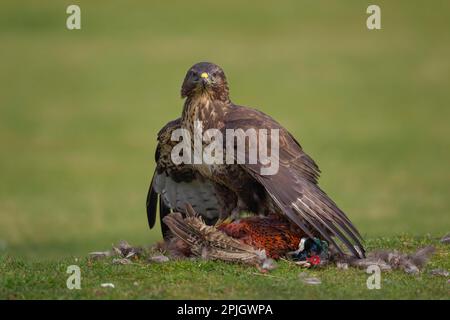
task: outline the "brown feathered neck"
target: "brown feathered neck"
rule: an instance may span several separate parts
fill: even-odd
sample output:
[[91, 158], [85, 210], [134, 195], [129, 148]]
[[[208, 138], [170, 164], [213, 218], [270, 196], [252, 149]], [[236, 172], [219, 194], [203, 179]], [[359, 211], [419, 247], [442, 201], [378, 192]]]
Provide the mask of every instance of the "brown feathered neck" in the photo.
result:
[[232, 107], [232, 103], [228, 97], [228, 95], [217, 100], [216, 96], [209, 91], [204, 91], [204, 92], [193, 95], [186, 98], [183, 109], [181, 120], [182, 126], [192, 130], [194, 121], [198, 120], [210, 125], [210, 127], [214, 127], [212, 124], [220, 122], [223, 117], [226, 113], [228, 109]]

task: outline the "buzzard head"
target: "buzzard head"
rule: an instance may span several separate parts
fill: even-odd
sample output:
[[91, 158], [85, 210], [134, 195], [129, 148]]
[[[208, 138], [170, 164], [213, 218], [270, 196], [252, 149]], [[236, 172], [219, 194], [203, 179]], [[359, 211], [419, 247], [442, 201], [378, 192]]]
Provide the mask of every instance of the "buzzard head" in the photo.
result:
[[193, 98], [204, 95], [207, 95], [216, 100], [228, 101], [229, 91], [225, 73], [218, 65], [207, 62], [201, 62], [194, 65], [188, 70], [182, 85], [181, 92], [182, 98]]

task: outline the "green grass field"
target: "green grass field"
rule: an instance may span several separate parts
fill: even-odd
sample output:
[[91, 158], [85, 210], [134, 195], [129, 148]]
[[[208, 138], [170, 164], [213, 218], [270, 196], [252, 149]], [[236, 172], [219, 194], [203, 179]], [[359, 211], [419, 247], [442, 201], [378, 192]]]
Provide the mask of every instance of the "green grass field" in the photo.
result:
[[[406, 298], [449, 298], [449, 286], [446, 279], [429, 276], [411, 277], [398, 272], [388, 275], [381, 291], [365, 290], [366, 274], [361, 270], [341, 271], [331, 268], [314, 272], [324, 283], [314, 288], [297, 287], [293, 280], [300, 271], [284, 264], [272, 274], [278, 278], [248, 276], [254, 269], [211, 262], [172, 262], [162, 265], [111, 266], [108, 262], [89, 263], [85, 258], [88, 252], [107, 249], [121, 238], [143, 247], [160, 240], [159, 228], [148, 231], [145, 212], [145, 197], [154, 166], [153, 159], [156, 133], [166, 122], [179, 116], [182, 106], [179, 89], [186, 70], [195, 62], [206, 60], [220, 64], [228, 74], [233, 102], [256, 107], [274, 117], [294, 134], [323, 170], [320, 184], [347, 213], [366, 239], [369, 248], [390, 247], [411, 251], [423, 244], [438, 244], [438, 239], [450, 230], [450, 3], [443, 1], [377, 1], [382, 11], [382, 30], [370, 31], [365, 26], [367, 1], [287, 1], [283, 2], [259, 1], [258, 5], [236, 1], [153, 2], [31, 1], [25, 3], [9, 0], [0, 5], [0, 298]], [[65, 289], [66, 267], [74, 261], [77, 256], [86, 280], [79, 292]], [[78, 3], [82, 11], [82, 30], [68, 31], [65, 26], [66, 6]], [[429, 267], [449, 268], [448, 247], [441, 245]], [[99, 287], [99, 282], [118, 282], [116, 289], [108, 291]]]

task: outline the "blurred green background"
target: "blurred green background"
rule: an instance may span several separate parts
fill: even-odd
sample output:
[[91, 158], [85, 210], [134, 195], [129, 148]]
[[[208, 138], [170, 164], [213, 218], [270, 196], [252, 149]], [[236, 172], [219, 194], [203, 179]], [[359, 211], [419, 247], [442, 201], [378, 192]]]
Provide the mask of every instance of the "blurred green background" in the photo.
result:
[[[154, 166], [153, 159], [156, 133], [166, 122], [179, 116], [182, 106], [179, 89], [186, 70], [195, 62], [206, 60], [220, 64], [228, 74], [233, 102], [256, 107], [273, 116], [293, 133], [323, 170], [321, 185], [348, 214], [366, 237], [389, 236], [403, 233], [439, 236], [450, 230], [450, 1], [375, 1], [382, 9], [382, 30], [369, 31], [366, 27], [368, 1], [261, 1], [250, 3], [235, 1], [39, 1], [1, 1], [0, 9], [0, 250], [15, 255], [48, 258], [75, 255], [108, 248], [122, 238], [139, 245], [150, 244], [161, 238], [159, 228], [148, 231], [145, 210], [145, 197]], [[70, 4], [79, 4], [82, 12], [82, 30], [66, 30], [66, 7]]]

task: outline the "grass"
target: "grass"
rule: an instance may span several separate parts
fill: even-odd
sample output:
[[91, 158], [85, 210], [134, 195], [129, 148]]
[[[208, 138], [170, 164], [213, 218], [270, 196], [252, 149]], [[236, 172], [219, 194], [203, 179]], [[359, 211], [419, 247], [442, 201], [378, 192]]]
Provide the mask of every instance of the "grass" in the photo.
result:
[[[395, 242], [400, 233], [432, 240], [450, 231], [450, 138], [450, 91], [450, 25], [450, 5], [442, 0], [427, 4], [417, 1], [377, 1], [382, 10], [382, 31], [368, 31], [365, 26], [367, 1], [259, 2], [257, 6], [232, 0], [220, 3], [202, 0], [194, 4], [179, 0], [175, 5], [159, 2], [113, 1], [103, 4], [83, 0], [77, 2], [82, 10], [82, 31], [68, 31], [65, 27], [65, 8], [74, 1], [30, 1], [24, 4], [8, 0], [0, 3], [0, 213], [1, 297], [94, 297], [100, 280], [112, 276], [142, 277], [142, 287], [134, 288], [139, 297], [175, 297], [197, 286], [195, 297], [221, 296], [214, 288], [222, 288], [222, 296], [255, 297], [267, 292], [267, 297], [380, 297], [388, 292], [387, 285], [378, 293], [365, 291], [363, 282], [351, 286], [334, 269], [318, 271], [319, 278], [336, 275], [336, 279], [305, 291], [288, 282], [298, 273], [283, 265], [273, 274], [286, 276], [286, 282], [257, 276], [242, 284], [238, 281], [250, 271], [246, 268], [215, 263], [130, 266], [113, 267], [97, 262], [87, 269], [86, 254], [125, 239], [134, 244], [150, 244], [160, 239], [159, 229], [147, 230], [144, 205], [146, 193], [152, 172], [156, 131], [169, 120], [180, 116], [182, 102], [178, 94], [182, 79], [189, 66], [198, 61], [209, 60], [220, 64], [228, 74], [232, 98], [236, 103], [255, 106], [271, 115], [289, 129], [324, 171], [319, 183], [348, 214], [373, 248]], [[86, 289], [79, 292], [65, 292], [63, 268], [77, 255], [86, 271]], [[391, 291], [392, 296], [415, 297], [420, 280], [393, 273], [387, 276], [402, 284]], [[445, 297], [441, 282], [424, 275], [423, 297]], [[189, 278], [190, 274], [209, 279], [204, 286], [185, 280], [178, 294], [176, 280]], [[98, 297], [135, 297], [119, 288]], [[152, 268], [174, 268], [172, 274], [151, 273]], [[448, 266], [444, 255], [436, 258], [436, 265]], [[363, 279], [365, 274], [349, 271], [350, 278]], [[357, 285], [366, 295], [358, 295]], [[36, 290], [25, 291], [33, 284]], [[222, 272], [228, 279], [221, 282]]]
[[[3, 276], [0, 280], [0, 296], [9, 299], [39, 299], [43, 297], [54, 299], [236, 299], [403, 299], [449, 299], [449, 286], [446, 277], [432, 275], [428, 272], [434, 268], [450, 268], [448, 249], [431, 237], [417, 238], [403, 236], [395, 238], [372, 240], [368, 242], [368, 248], [399, 248], [405, 251], [414, 251], [417, 246], [432, 244], [437, 246], [437, 251], [425, 270], [418, 276], [409, 275], [401, 271], [381, 273], [381, 290], [367, 290], [366, 282], [369, 275], [362, 270], [353, 269], [341, 270], [329, 265], [323, 269], [307, 271], [308, 276], [319, 277], [322, 283], [318, 285], [303, 284], [298, 274], [305, 271], [299, 267], [284, 261], [278, 262], [278, 268], [268, 274], [261, 274], [255, 268], [241, 265], [231, 265], [223, 262], [203, 261], [174, 261], [148, 264], [143, 260], [131, 265], [112, 265], [110, 259], [100, 260], [91, 260], [85, 257], [77, 258], [72, 257], [51, 262], [30, 262], [6, 256], [1, 259], [0, 270]], [[81, 268], [81, 290], [70, 290], [66, 288], [67, 267], [74, 264]], [[113, 283], [115, 288], [102, 288], [101, 283]]]

